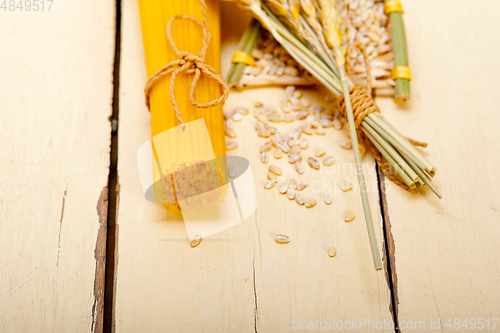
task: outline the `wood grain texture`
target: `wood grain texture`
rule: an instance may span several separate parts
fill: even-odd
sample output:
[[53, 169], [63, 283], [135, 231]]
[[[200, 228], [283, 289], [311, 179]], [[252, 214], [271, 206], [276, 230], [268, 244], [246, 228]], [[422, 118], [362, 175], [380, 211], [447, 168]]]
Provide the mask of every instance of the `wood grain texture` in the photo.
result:
[[117, 224], [118, 228], [118, 245], [115, 320], [116, 332], [164, 332], [167, 327], [175, 331], [185, 332], [200, 331], [216, 331], [223, 326], [226, 331], [254, 331], [254, 304], [252, 259], [256, 240], [254, 224], [241, 224], [237, 227], [203, 241], [203, 245], [193, 250], [189, 246], [187, 235], [183, 222], [160, 206], [144, 199], [139, 181], [136, 157], [137, 148], [150, 137], [150, 115], [145, 106], [143, 89], [147, 79], [138, 6], [136, 0], [124, 0], [122, 4], [122, 52], [120, 98], [119, 162], [118, 169], [121, 190]]
[[[331, 128], [321, 142], [318, 136], [311, 137], [310, 155], [322, 145], [338, 159], [336, 166], [310, 173], [296, 179], [316, 181], [304, 192], [318, 201], [317, 207], [309, 210], [290, 201], [273, 189], [269, 192], [263, 189], [267, 166], [259, 161], [259, 147], [265, 141], [256, 136], [251, 115], [236, 125], [238, 148], [234, 153], [249, 159], [253, 169], [258, 199], [258, 211], [246, 221], [228, 230], [207, 238], [195, 250], [189, 247], [186, 230], [180, 217], [170, 215], [165, 209], [144, 199], [141, 191], [136, 163], [136, 151], [150, 136], [150, 116], [144, 104], [143, 86], [147, 81], [137, 2], [133, 0], [124, 0], [120, 98], [119, 171], [121, 192], [118, 216], [119, 232], [116, 296], [116, 332], [164, 332], [166, 327], [175, 332], [284, 332], [292, 330], [293, 320], [314, 321], [330, 318], [341, 320], [364, 317], [373, 320], [390, 320], [390, 297], [384, 273], [374, 271], [358, 188], [345, 194], [339, 190], [339, 182], [348, 180], [356, 182], [352, 151], [342, 150], [336, 143], [344, 134]], [[252, 106], [255, 101], [278, 105], [283, 88], [249, 90], [232, 94], [224, 108], [228, 113], [236, 106]], [[223, 64], [229, 62], [244, 25], [244, 20], [235, 20], [240, 14], [229, 4], [223, 4], [223, 13], [234, 25], [223, 26], [225, 44], [223, 48]], [[378, 240], [382, 245], [381, 222], [376, 175], [373, 160], [366, 157], [365, 164]], [[279, 245], [274, 242], [275, 233], [286, 233], [293, 239], [289, 245]], [[341, 219], [348, 208], [359, 216], [348, 225]], [[271, 158], [273, 164], [281, 165], [286, 173], [285, 178], [295, 174], [284, 159], [276, 162]], [[321, 92], [310, 90], [306, 95], [317, 104], [324, 100]], [[330, 206], [324, 206], [323, 196], [327, 191], [333, 195], [334, 203]], [[337, 257], [329, 258], [326, 251], [332, 245], [338, 249]]]
[[0, 11], [0, 22], [2, 77], [0, 86], [0, 332], [99, 332], [102, 327], [102, 301], [104, 270], [105, 231], [107, 208], [107, 180], [109, 169], [110, 124], [108, 120], [111, 112], [115, 19], [115, 8], [112, 2], [76, 0], [71, 2], [55, 1], [49, 11]]
[[[498, 318], [500, 307], [500, 271], [499, 264], [500, 246], [498, 242], [500, 235], [500, 182], [498, 175], [500, 160], [498, 145], [500, 138], [497, 126], [500, 120], [500, 86], [497, 75], [500, 71], [497, 42], [500, 37], [500, 2], [492, 0], [478, 2], [462, 1], [404, 1], [405, 21], [413, 80], [411, 84], [411, 100], [401, 109], [388, 100], [378, 100], [379, 105], [388, 119], [408, 136], [429, 142], [426, 154], [439, 171], [433, 180], [445, 197], [440, 201], [428, 190], [417, 196], [406, 193], [388, 183], [387, 203], [395, 244], [395, 259], [398, 284], [400, 321], [425, 321], [426, 329], [402, 330], [429, 332], [429, 321], [441, 319], [441, 328], [447, 332], [469, 331], [462, 325], [456, 329], [444, 326], [449, 319], [460, 318], [460, 323], [467, 318]], [[490, 319], [490, 330], [485, 327], [482, 331], [493, 331]], [[497, 322], [495, 332], [500, 327]]]

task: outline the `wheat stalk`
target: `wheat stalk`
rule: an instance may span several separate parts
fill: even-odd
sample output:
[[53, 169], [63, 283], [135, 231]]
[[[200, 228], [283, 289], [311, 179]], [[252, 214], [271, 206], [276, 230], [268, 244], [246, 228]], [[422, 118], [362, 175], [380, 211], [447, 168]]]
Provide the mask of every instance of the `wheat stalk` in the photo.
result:
[[[257, 45], [259, 39], [261, 35], [261, 25], [257, 20], [253, 19], [250, 23], [245, 32], [238, 46], [238, 50], [250, 55]], [[240, 63], [233, 63], [227, 79], [228, 84], [232, 87], [236, 87], [242, 76], [245, 68], [246, 68], [246, 64]]]
[[[318, 25], [320, 21], [316, 21], [315, 8], [311, 1], [303, 0], [302, 5], [303, 10], [308, 18], [307, 22], [315, 30], [319, 40], [324, 40], [328, 47], [329, 54], [335, 58], [337, 66], [340, 72], [340, 78], [345, 102], [350, 133], [356, 133], [356, 130], [350, 97], [349, 89], [352, 84], [348, 79], [345, 68], [345, 53], [346, 49], [343, 45], [342, 20], [337, 7], [338, 3], [332, 0], [319, 0], [319, 4], [322, 14], [322, 23], [321, 30]], [[365, 180], [357, 136], [358, 135], [351, 135], [352, 146], [355, 158], [356, 168], [367, 228], [369, 236], [375, 268], [378, 270], [382, 269], [382, 264], [375, 234], [372, 216], [367, 193]]]
[[[265, 0], [265, 4], [259, 0], [235, 0], [239, 6], [252, 13], [295, 60], [335, 95], [344, 97], [356, 166], [361, 195], [375, 268], [378, 270], [383, 269], [376, 240], [364, 177], [351, 102], [349, 90], [353, 85], [346, 74], [345, 63], [345, 57], [346, 49], [343, 38], [343, 23], [337, 7], [337, 3], [333, 0], [300, 0], [300, 7], [305, 19], [301, 13], [297, 16], [297, 1], [275, 0]], [[418, 184], [426, 184], [441, 198], [440, 194], [430, 181], [431, 177], [435, 175], [435, 168], [418, 150], [378, 113], [371, 113], [365, 117], [361, 123], [361, 129], [384, 157], [391, 163], [397, 173], [410, 188], [414, 188]], [[318, 23], [323, 27], [320, 31]]]

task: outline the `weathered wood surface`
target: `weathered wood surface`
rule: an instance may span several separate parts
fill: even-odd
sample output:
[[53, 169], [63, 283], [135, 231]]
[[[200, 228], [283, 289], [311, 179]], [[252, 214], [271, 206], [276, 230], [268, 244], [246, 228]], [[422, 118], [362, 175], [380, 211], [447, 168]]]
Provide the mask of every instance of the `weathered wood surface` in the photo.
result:
[[[345, 321], [353, 319], [390, 320], [390, 296], [385, 274], [374, 272], [358, 192], [339, 193], [337, 181], [354, 180], [352, 152], [339, 149], [336, 143], [342, 133], [331, 129], [321, 144], [339, 160], [332, 173], [312, 173], [299, 178], [319, 181], [306, 192], [318, 199], [318, 206], [308, 211], [273, 191], [262, 190], [266, 167], [258, 161], [258, 147], [264, 140], [256, 137], [250, 115], [236, 125], [240, 147], [233, 154], [247, 157], [252, 163], [258, 196], [258, 211], [247, 221], [207, 239], [196, 250], [189, 247], [183, 222], [157, 205], [145, 201], [140, 188], [135, 155], [139, 146], [150, 137], [150, 120], [144, 104], [143, 87], [147, 80], [137, 3], [133, 0], [123, 0], [119, 165], [120, 194], [115, 321], [117, 332], [209, 331], [274, 332], [292, 331], [296, 322], [332, 319]], [[102, 317], [110, 125], [115, 19], [114, 3], [77, 1], [54, 3], [50, 12], [0, 12], [2, 44], [0, 60], [4, 67], [0, 90], [0, 157], [0, 332], [99, 332], [102, 328]], [[494, 0], [485, 0], [480, 6], [466, 0], [434, 2], [403, 2], [412, 74], [412, 100], [401, 108], [386, 99], [377, 100], [387, 118], [406, 135], [431, 143], [425, 151], [438, 170], [435, 182], [445, 196], [440, 201], [430, 192], [416, 196], [405, 193], [387, 181], [385, 210], [389, 218], [394, 289], [398, 298], [397, 315], [400, 323], [420, 325], [410, 331], [429, 332], [431, 321], [441, 320], [442, 331], [465, 331], [463, 319], [489, 320], [491, 332], [500, 307], [499, 236], [500, 204], [498, 166], [499, 85], [494, 75], [500, 71], [495, 42], [499, 37], [500, 4]], [[224, 4], [224, 71], [246, 20], [228, 4]], [[277, 105], [284, 90], [272, 88], [233, 93], [224, 110], [251, 104], [256, 100]], [[370, 196], [380, 246], [382, 250], [381, 217], [373, 161], [367, 156], [364, 167], [371, 186]], [[293, 242], [282, 247], [273, 242], [273, 235], [280, 231], [291, 236]], [[341, 220], [342, 213], [351, 208], [359, 217], [348, 225]], [[334, 204], [326, 208], [321, 201], [325, 190], [334, 193]], [[324, 103], [319, 92], [305, 92], [315, 104]], [[337, 258], [328, 258], [325, 251], [332, 245], [338, 249]], [[453, 326], [459, 317], [460, 328], [445, 326], [449, 318]], [[312, 137], [310, 152], [321, 143]], [[285, 159], [272, 163], [286, 167]]]
[[[400, 321], [425, 321], [426, 329], [402, 330], [428, 332], [431, 320], [441, 319], [441, 326], [446, 332], [472, 331], [463, 326], [450, 327], [444, 326], [451, 317], [452, 325], [457, 317], [462, 325], [465, 319], [490, 318], [490, 330], [485, 325], [482, 331], [492, 331], [493, 318], [499, 318], [500, 302], [500, 270], [499, 266], [500, 248], [500, 181], [498, 175], [500, 160], [498, 145], [500, 137], [497, 127], [500, 121], [500, 84], [497, 77], [500, 67], [497, 57], [500, 34], [500, 2], [494, 0], [475, 2], [460, 0], [404, 2], [406, 27], [413, 80], [411, 84], [412, 98], [402, 109], [385, 100], [378, 101], [385, 115], [407, 135], [431, 143], [425, 151], [438, 170], [434, 181], [444, 195], [442, 200], [437, 199], [428, 189], [424, 195], [410, 195], [392, 186], [387, 195], [387, 204], [395, 246], [397, 289], [399, 299], [398, 316]], [[500, 329], [498, 322], [494, 331]]]
[[[300, 177], [291, 169], [285, 159], [271, 162], [286, 167], [287, 177], [292, 174], [298, 179], [318, 180], [305, 193], [318, 199], [318, 206], [308, 210], [278, 194], [276, 189], [267, 192], [262, 188], [268, 168], [259, 161], [259, 146], [265, 141], [256, 136], [251, 115], [236, 126], [240, 147], [233, 153], [249, 159], [253, 169], [258, 199], [258, 211], [248, 220], [228, 230], [207, 238], [195, 249], [190, 249], [183, 221], [156, 204], [147, 202], [142, 195], [136, 163], [137, 148], [150, 137], [150, 117], [144, 104], [143, 86], [147, 81], [138, 8], [135, 0], [123, 0], [123, 6], [120, 99], [119, 162], [118, 170], [121, 190], [118, 217], [118, 253], [115, 318], [116, 332], [164, 332], [166, 327], [175, 332], [209, 331], [214, 332], [283, 332], [292, 330], [295, 317], [299, 322], [332, 318], [346, 320], [362, 317], [374, 320], [390, 320], [390, 294], [384, 273], [374, 271], [359, 195], [356, 189], [348, 193], [340, 192], [338, 181], [355, 180], [352, 152], [343, 150], [335, 143], [344, 135], [339, 131], [330, 128], [323, 144], [317, 136], [311, 138], [310, 157], [322, 145], [339, 160], [335, 167]], [[241, 14], [227, 4], [224, 8], [224, 47], [223, 64], [229, 61], [244, 26]], [[228, 112], [236, 106], [251, 106], [256, 101], [278, 105], [283, 88], [251, 90], [232, 94], [225, 107]], [[370, 196], [380, 247], [382, 251], [381, 218], [375, 169], [372, 158], [366, 158], [366, 173], [371, 187]], [[286, 233], [293, 239], [289, 245], [277, 245], [273, 238], [275, 233]], [[348, 225], [341, 219], [347, 209], [353, 210], [359, 217]], [[326, 207], [322, 198], [327, 191], [333, 194], [334, 204]], [[315, 105], [324, 100], [319, 93], [309, 91], [308, 95]], [[331, 245], [338, 249], [337, 258], [327, 257], [327, 250]]]
[[0, 296], [0, 331], [5, 333], [38, 332], [99, 332], [102, 328], [107, 200], [107, 180], [109, 169], [110, 124], [108, 118], [111, 114], [115, 23], [115, 7], [112, 2], [72, 1], [55, 1], [50, 9], [36, 12], [0, 10], [0, 22], [2, 78], [0, 82]]

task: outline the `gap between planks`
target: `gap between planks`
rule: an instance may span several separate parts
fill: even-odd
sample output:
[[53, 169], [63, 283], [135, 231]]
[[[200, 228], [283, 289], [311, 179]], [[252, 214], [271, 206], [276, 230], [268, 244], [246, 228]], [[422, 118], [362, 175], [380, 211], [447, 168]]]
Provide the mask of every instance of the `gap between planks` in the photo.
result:
[[379, 189], [379, 199], [381, 212], [384, 242], [383, 260], [385, 263], [385, 270], [386, 280], [391, 294], [390, 311], [392, 315], [396, 333], [399, 333], [398, 308], [399, 300], [397, 286], [397, 278], [395, 260], [395, 245], [391, 227], [392, 229], [390, 218], [388, 213], [386, 192], [385, 185], [385, 177], [380, 167], [376, 163], [375, 165]]
[[116, 0], [115, 44], [115, 52], [113, 74], [113, 89], [112, 114], [110, 118], [111, 126], [111, 137], [110, 164], [108, 181], [109, 195], [109, 202], [107, 216], [107, 230], [106, 253], [104, 303], [104, 316], [103, 333], [110, 333], [115, 331], [115, 322], [116, 270], [118, 259], [117, 247], [118, 241], [118, 226], [116, 220], [119, 201], [119, 194], [120, 188], [117, 169], [118, 161], [119, 99], [121, 47], [121, 0]]

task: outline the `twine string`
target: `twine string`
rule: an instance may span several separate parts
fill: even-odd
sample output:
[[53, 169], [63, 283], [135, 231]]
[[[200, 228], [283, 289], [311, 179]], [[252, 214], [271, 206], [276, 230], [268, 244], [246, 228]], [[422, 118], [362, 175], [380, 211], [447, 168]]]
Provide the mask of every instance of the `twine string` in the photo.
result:
[[[189, 98], [192, 105], [199, 108], [209, 108], [221, 104], [228, 98], [229, 92], [229, 88], [221, 76], [209, 65], [205, 63], [205, 56], [211, 40], [211, 35], [208, 26], [206, 4], [204, 0], [200, 0], [203, 16], [203, 22], [201, 22], [194, 17], [189, 15], [180, 15], [172, 17], [168, 22], [166, 32], [168, 40], [172, 48], [177, 55], [177, 59], [164, 66], [154, 74], [150, 78], [146, 84], [145, 91], [146, 106], [150, 111], [150, 95], [152, 90], [157, 83], [166, 76], [170, 75], [170, 79], [169, 96], [172, 103], [175, 114], [180, 125], [184, 124], [175, 96], [175, 80], [178, 75], [183, 73], [190, 74], [194, 74], [190, 89]], [[177, 47], [171, 33], [173, 21], [183, 19], [190, 20], [203, 28], [203, 45], [198, 57], [186, 51], [180, 51]], [[222, 95], [218, 98], [212, 101], [205, 103], [198, 102], [195, 98], [195, 91], [198, 81], [202, 75], [214, 80], [218, 83], [221, 88]]]
[[[417, 191], [411, 188], [391, 173], [391, 169], [383, 162], [381, 154], [359, 128], [364, 118], [371, 113], [376, 112], [380, 112], [380, 108], [376, 105], [372, 95], [372, 84], [371, 67], [369, 63], [366, 51], [360, 42], [349, 45], [347, 54], [351, 54], [355, 48], [358, 48], [363, 55], [365, 62], [367, 81], [366, 86], [366, 90], [359, 86], [352, 87], [349, 91], [355, 123], [356, 133], [360, 139], [360, 151], [364, 152], [365, 148], [362, 142], [367, 143], [378, 165], [386, 177], [397, 185], [406, 190], [413, 193], [417, 193]], [[347, 118], [347, 112], [345, 104], [345, 99], [342, 94], [337, 101], [339, 110], [342, 112], [343, 116]], [[420, 142], [407, 138], [413, 145], [427, 147], [426, 143]], [[350, 75], [352, 65], [347, 56], [346, 67], [346, 72]], [[347, 122], [343, 128], [350, 139], [351, 135]]]
[[[360, 42], [356, 42], [349, 45], [347, 51], [348, 55], [353, 53], [356, 48], [362, 53], [365, 65], [367, 78], [366, 83], [366, 87], [367, 93], [370, 97], [372, 94], [372, 83], [371, 66], [369, 62], [368, 57], [366, 50]], [[353, 68], [351, 61], [352, 61], [350, 56], [346, 56], [346, 71], [349, 76], [351, 76], [351, 72]]]

